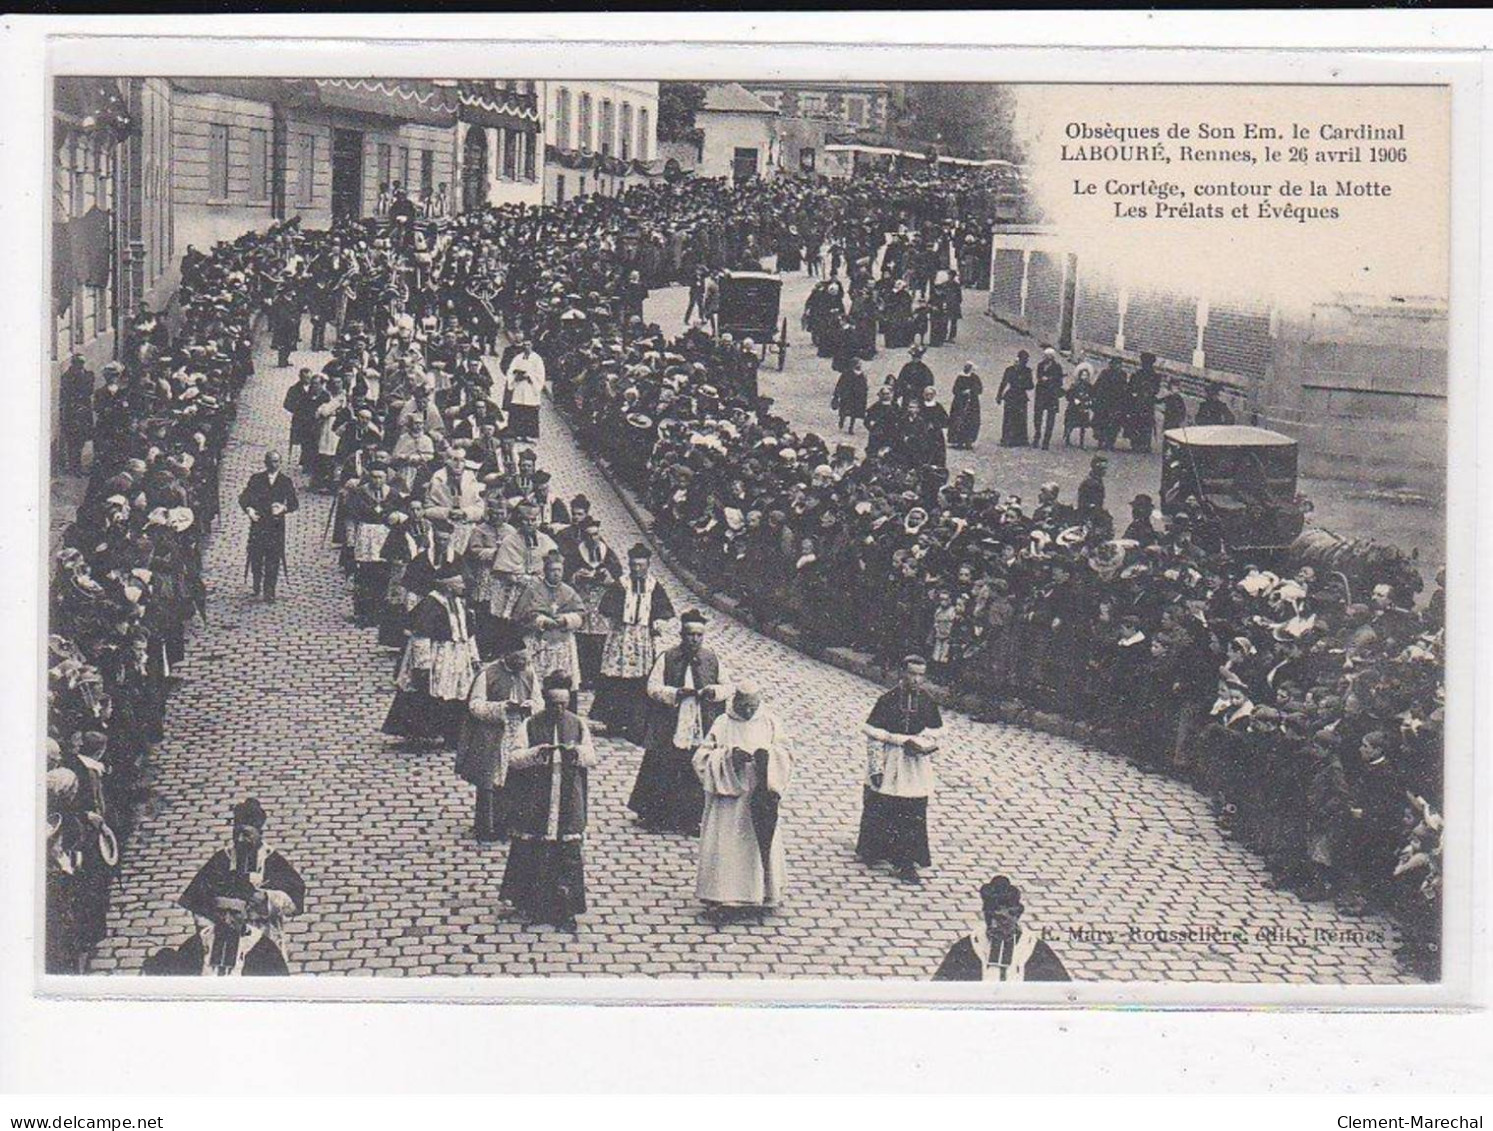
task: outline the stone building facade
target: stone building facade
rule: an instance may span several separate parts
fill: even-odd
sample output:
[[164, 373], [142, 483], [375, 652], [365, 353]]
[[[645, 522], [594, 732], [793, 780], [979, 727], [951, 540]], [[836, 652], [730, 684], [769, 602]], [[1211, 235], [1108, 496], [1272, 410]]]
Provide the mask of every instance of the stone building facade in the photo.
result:
[[1181, 292], [1130, 284], [1112, 274], [1086, 268], [1081, 252], [1070, 251], [1055, 231], [1036, 225], [1007, 225], [995, 232], [988, 311], [993, 317], [1063, 351], [1136, 362], [1143, 351], [1155, 354], [1160, 369], [1177, 378], [1185, 393], [1197, 398], [1210, 380], [1219, 384], [1241, 422], [1276, 429], [1300, 440], [1303, 474], [1358, 479], [1441, 494], [1445, 485], [1448, 311], [1444, 300], [1338, 295], [1302, 311], [1287, 311], [1265, 302]]

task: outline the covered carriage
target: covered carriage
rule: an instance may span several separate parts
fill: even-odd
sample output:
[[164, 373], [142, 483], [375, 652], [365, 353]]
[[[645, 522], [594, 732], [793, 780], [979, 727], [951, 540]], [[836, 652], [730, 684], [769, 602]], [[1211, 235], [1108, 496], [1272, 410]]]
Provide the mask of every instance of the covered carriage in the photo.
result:
[[779, 371], [785, 367], [787, 348], [787, 318], [780, 318], [782, 280], [777, 274], [755, 271], [728, 271], [721, 275], [717, 320], [718, 332], [732, 334], [737, 340], [749, 338], [757, 345], [764, 360], [771, 349], [777, 352]]
[[1210, 540], [1229, 550], [1288, 548], [1304, 528], [1305, 510], [1297, 498], [1298, 441], [1279, 433], [1253, 426], [1217, 425], [1178, 428], [1165, 431], [1162, 455], [1161, 510], [1169, 517], [1186, 510], [1197, 518]]

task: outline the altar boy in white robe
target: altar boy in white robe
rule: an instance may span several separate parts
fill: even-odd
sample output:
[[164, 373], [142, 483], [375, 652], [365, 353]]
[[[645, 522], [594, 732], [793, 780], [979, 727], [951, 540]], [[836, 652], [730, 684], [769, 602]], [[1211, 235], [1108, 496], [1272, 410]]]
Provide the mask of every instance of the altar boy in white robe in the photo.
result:
[[742, 685], [736, 688], [725, 713], [713, 723], [703, 745], [696, 751], [692, 763], [705, 793], [696, 892], [712, 917], [725, 918], [735, 909], [748, 909], [760, 915], [780, 902], [785, 882], [784, 834], [778, 820], [779, 804], [791, 778], [791, 757], [775, 715], [761, 708], [760, 694], [754, 686]]
[[856, 850], [858, 857], [869, 866], [884, 860], [894, 865], [904, 883], [922, 883], [917, 868], [931, 864], [927, 819], [929, 797], [936, 788], [933, 761], [944, 727], [940, 710], [923, 685], [928, 663], [920, 654], [905, 657], [903, 674], [899, 684], [879, 697], [864, 726], [867, 754], [862, 816]]

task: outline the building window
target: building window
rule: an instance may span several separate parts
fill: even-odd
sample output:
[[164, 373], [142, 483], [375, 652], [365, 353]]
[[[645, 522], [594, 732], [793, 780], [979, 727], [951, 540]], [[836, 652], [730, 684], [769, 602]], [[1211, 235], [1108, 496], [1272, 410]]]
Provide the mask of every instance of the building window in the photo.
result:
[[314, 201], [315, 145], [316, 139], [315, 135], [300, 135], [298, 139], [297, 172], [296, 203], [301, 206], [311, 206]]
[[518, 157], [517, 150], [520, 136], [517, 131], [506, 128], [501, 131], [503, 139], [502, 175], [505, 180], [517, 180]]
[[555, 113], [555, 142], [557, 147], [561, 149], [568, 149], [571, 144], [571, 95], [569, 90], [563, 86], [557, 90]]
[[529, 182], [533, 182], [537, 180], [536, 169], [536, 151], [538, 140], [538, 134], [525, 134], [524, 138], [523, 157], [524, 179]]
[[847, 118], [850, 123], [859, 126], [864, 126], [867, 120], [866, 111], [866, 103], [864, 98], [851, 97], [846, 99]]
[[578, 196], [585, 196], [587, 192], [587, 177], [583, 174], [578, 177]]
[[104, 286], [86, 288], [92, 303], [92, 332], [90, 336], [94, 337], [103, 332], [108, 327], [109, 315], [109, 289]]
[[379, 143], [377, 151], [377, 164], [379, 191], [381, 195], [392, 190], [392, 147], [385, 143]]
[[599, 127], [599, 133], [597, 149], [603, 156], [610, 156], [613, 150], [615, 130], [614, 107], [610, 99], [603, 99], [600, 106]]
[[227, 124], [215, 123], [210, 126], [209, 155], [209, 200], [226, 201], [228, 197], [229, 128]]
[[590, 94], [583, 92], [579, 98], [579, 134], [578, 145], [580, 149], [588, 151], [593, 148], [592, 125], [592, 99]]
[[268, 132], [262, 129], [255, 128], [249, 130], [249, 173], [248, 196], [251, 202], [264, 202], [268, 200], [270, 193], [269, 189]]
[[651, 141], [650, 114], [649, 110], [645, 107], [638, 110], [638, 125], [637, 156], [639, 161], [646, 161], [650, 159], [650, 145]]
[[399, 146], [398, 151], [398, 159], [399, 183], [401, 188], [407, 191], [411, 188], [410, 167], [410, 149], [406, 146]]
[[556, 203], [563, 203], [566, 198], [566, 179], [564, 174], [556, 174]]
[[433, 195], [434, 185], [434, 150], [425, 149], [421, 151], [420, 162], [420, 189], [422, 197], [428, 200]]
[[621, 107], [619, 138], [619, 155], [622, 160], [630, 160], [632, 155], [633, 119], [633, 108], [630, 103], [624, 102]]

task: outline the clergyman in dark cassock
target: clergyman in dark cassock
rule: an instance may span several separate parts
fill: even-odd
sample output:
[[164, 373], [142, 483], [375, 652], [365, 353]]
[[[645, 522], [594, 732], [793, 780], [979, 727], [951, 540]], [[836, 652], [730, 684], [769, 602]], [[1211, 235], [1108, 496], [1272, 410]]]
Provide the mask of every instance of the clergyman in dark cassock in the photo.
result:
[[1036, 929], [1020, 922], [1024, 911], [1020, 892], [1005, 875], [995, 877], [980, 888], [982, 916], [969, 932], [952, 946], [933, 977], [937, 981], [1035, 982], [1064, 982], [1072, 980], [1062, 962]]
[[600, 536], [600, 520], [587, 514], [557, 539], [566, 561], [567, 578], [581, 598], [585, 609], [583, 623], [575, 634], [580, 668], [580, 688], [593, 689], [600, 671], [605, 642], [610, 632], [610, 622], [600, 609], [611, 585], [622, 576], [623, 568], [615, 553]]
[[298, 509], [298, 497], [290, 478], [281, 472], [279, 453], [270, 450], [264, 457], [265, 470], [252, 475], [240, 495], [239, 504], [250, 519], [247, 568], [251, 575], [254, 595], [262, 594], [267, 602], [275, 599], [279, 573], [285, 559], [286, 516]]
[[729, 680], [716, 653], [704, 645], [705, 617], [696, 610], [689, 610], [680, 616], [681, 643], [657, 657], [647, 682], [648, 708], [644, 755], [628, 805], [647, 829], [698, 835], [704, 804], [704, 792], [693, 765], [693, 758], [730, 696]]
[[250, 798], [233, 807], [233, 839], [228, 847], [217, 850], [191, 881], [178, 902], [196, 918], [197, 932], [179, 948], [156, 955], [147, 972], [216, 976], [243, 976], [288, 975], [290, 971], [283, 947], [284, 921], [304, 910], [306, 891], [303, 879], [285, 857], [265, 844], [262, 836], [267, 815], [258, 800]]
[[574, 688], [569, 676], [552, 672], [543, 681], [545, 708], [526, 723], [527, 746], [510, 760], [506, 785], [513, 840], [499, 895], [531, 923], [542, 922], [575, 932], [576, 916], [586, 911], [583, 846], [587, 817], [589, 770], [598, 763], [587, 723], [566, 707]]
[[439, 741], [456, 746], [466, 717], [466, 698], [475, 674], [478, 652], [469, 612], [462, 596], [464, 584], [459, 560], [452, 559], [436, 568], [432, 589], [410, 610], [409, 634], [396, 674], [396, 695], [384, 723], [383, 732], [417, 742]]
[[922, 656], [910, 655], [904, 661], [904, 672], [899, 684], [879, 697], [863, 728], [867, 739], [866, 772], [863, 793], [863, 807], [856, 852], [863, 862], [873, 865], [883, 860], [892, 864], [907, 882], [919, 882], [917, 867], [931, 864], [927, 825], [928, 800], [936, 785], [932, 759], [944, 727], [940, 709], [922, 685], [927, 666]]

